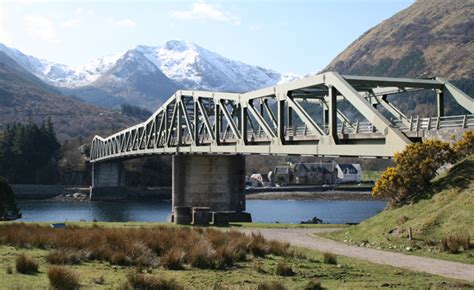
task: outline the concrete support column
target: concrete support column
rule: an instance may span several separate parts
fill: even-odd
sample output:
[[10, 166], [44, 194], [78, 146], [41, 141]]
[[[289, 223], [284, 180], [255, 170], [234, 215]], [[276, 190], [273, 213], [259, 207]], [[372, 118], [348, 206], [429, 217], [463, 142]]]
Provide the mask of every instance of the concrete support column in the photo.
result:
[[96, 162], [92, 164], [92, 184], [90, 192], [90, 199], [93, 200], [116, 199], [121, 197], [126, 194], [126, 189], [125, 170], [122, 161], [106, 161], [104, 162]]
[[172, 207], [174, 212], [175, 207], [208, 207], [213, 211], [224, 211], [241, 212], [245, 210], [245, 157], [240, 155], [227, 156], [209, 155], [173, 155], [172, 190]]

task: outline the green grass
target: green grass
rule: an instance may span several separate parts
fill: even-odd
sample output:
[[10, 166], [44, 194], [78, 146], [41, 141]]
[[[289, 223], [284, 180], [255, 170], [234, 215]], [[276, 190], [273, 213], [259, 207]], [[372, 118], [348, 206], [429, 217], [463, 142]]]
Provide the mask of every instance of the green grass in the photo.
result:
[[290, 224], [270, 223], [230, 223], [231, 227], [253, 228], [347, 228], [348, 226], [349, 225], [343, 224]]
[[[225, 287], [234, 286], [240, 286], [244, 289], [256, 289], [258, 283], [269, 281], [279, 281], [290, 289], [302, 289], [308, 282], [320, 278], [322, 286], [330, 289], [337, 288], [354, 288], [359, 289], [378, 288], [383, 286], [401, 288], [434, 288], [460, 286], [473, 286], [456, 280], [423, 273], [419, 273], [392, 267], [373, 264], [349, 258], [341, 257], [337, 259], [339, 265], [329, 265], [322, 263], [323, 257], [321, 253], [315, 251], [299, 249], [308, 257], [304, 258], [299, 257], [287, 258], [272, 256], [264, 258], [253, 258], [246, 262], [240, 262], [234, 268], [226, 270], [201, 270], [188, 267], [180, 271], [165, 270], [159, 266], [152, 269], [145, 269], [144, 272], [149, 271], [154, 275], [158, 275], [167, 278], [173, 278], [187, 289], [198, 289], [211, 288], [216, 285]], [[50, 265], [46, 262], [47, 250], [37, 249], [19, 249], [8, 246], [0, 246], [0, 281], [2, 281], [2, 287], [12, 288], [17, 286], [21, 289], [47, 289], [49, 285], [46, 272]], [[125, 282], [127, 273], [137, 270], [132, 267], [112, 266], [107, 263], [95, 262], [86, 262], [78, 265], [66, 266], [79, 274], [81, 286], [86, 289], [116, 289]], [[23, 252], [39, 261], [39, 273], [32, 275], [27, 275], [15, 273], [7, 274], [6, 268], [13, 265], [16, 257]], [[296, 274], [289, 277], [278, 276], [274, 273], [278, 263], [283, 261], [292, 267]], [[103, 286], [93, 282], [102, 276], [104, 280]], [[258, 266], [264, 271], [255, 271]]]
[[[188, 227], [186, 226], [178, 225], [168, 222], [66, 222], [66, 225], [72, 225], [82, 227], [90, 227], [97, 226], [111, 228], [135, 228], [163, 226], [176, 227]], [[296, 224], [274, 223], [230, 223], [230, 228], [346, 228], [349, 226], [345, 224]], [[49, 226], [52, 222], [30, 222], [27, 224], [32, 224], [45, 225]], [[0, 221], [0, 225], [8, 223], [22, 223], [13, 221], [8, 222]], [[215, 227], [218, 228], [223, 228], [221, 227]]]
[[[360, 245], [400, 252], [474, 264], [474, 252], [471, 241], [471, 249], [455, 254], [448, 253], [440, 250], [439, 242], [444, 237], [452, 235], [470, 236], [472, 241], [474, 234], [474, 154], [467, 158], [450, 169], [445, 175], [438, 178], [432, 182], [431, 198], [421, 200], [413, 204], [394, 209], [386, 210], [360, 224], [338, 232], [320, 234], [323, 236], [355, 245]], [[408, 240], [408, 230], [411, 226], [413, 234], [413, 240]]]

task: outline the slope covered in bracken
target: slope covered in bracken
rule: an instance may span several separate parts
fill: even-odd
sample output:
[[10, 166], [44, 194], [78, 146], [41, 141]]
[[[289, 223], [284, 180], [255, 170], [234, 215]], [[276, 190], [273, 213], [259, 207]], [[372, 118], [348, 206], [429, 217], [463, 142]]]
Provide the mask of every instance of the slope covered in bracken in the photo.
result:
[[[450, 80], [470, 96], [474, 96], [474, 30], [474, 0], [418, 0], [414, 4], [398, 13], [366, 32], [345, 49], [323, 71], [335, 71], [344, 74], [422, 78], [441, 77]], [[410, 100], [400, 105], [414, 114], [433, 113], [424, 106], [435, 100], [425, 96], [418, 100]], [[451, 102], [447, 112], [462, 113], [462, 111]]]

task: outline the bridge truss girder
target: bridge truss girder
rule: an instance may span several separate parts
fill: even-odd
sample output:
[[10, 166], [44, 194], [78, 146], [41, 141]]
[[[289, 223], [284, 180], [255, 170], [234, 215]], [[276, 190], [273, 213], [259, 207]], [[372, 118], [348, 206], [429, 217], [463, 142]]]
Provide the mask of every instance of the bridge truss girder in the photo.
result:
[[[95, 136], [92, 142], [91, 155], [91, 162], [120, 158], [132, 158], [138, 156], [158, 154], [193, 153], [202, 154], [264, 154], [287, 155], [390, 157], [412, 142], [410, 137], [379, 111], [375, 106], [380, 105], [395, 119], [406, 127], [412, 128], [412, 120], [408, 119], [394, 104], [388, 101], [387, 96], [405, 92], [424, 90], [433, 90], [437, 92], [437, 108], [439, 117], [443, 115], [443, 95], [446, 91], [453, 95], [454, 99], [470, 113], [474, 113], [474, 100], [448, 82], [442, 79], [424, 80], [416, 79], [344, 76], [334, 72], [328, 72], [288, 83], [242, 94], [233, 93], [179, 90], [171, 97], [148, 119], [144, 122], [120, 131], [106, 138]], [[340, 108], [341, 101], [350, 104], [368, 123], [353, 122]], [[309, 112], [306, 103], [320, 105], [321, 113]], [[295, 127], [295, 118], [302, 127]]]

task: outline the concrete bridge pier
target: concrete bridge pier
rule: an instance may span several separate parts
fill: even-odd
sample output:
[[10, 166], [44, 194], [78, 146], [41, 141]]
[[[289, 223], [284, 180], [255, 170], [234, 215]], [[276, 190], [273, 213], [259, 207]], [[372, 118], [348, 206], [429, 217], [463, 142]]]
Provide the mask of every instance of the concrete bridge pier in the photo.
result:
[[125, 172], [124, 166], [121, 161], [105, 161], [103, 162], [96, 162], [92, 164], [92, 185], [90, 191], [90, 200], [114, 200], [122, 198], [127, 195]]
[[251, 221], [250, 214], [245, 212], [245, 157], [241, 155], [174, 155], [172, 163], [172, 205], [173, 213], [176, 217], [176, 208], [197, 207], [210, 208], [210, 211], [217, 212], [228, 212], [228, 221]]

